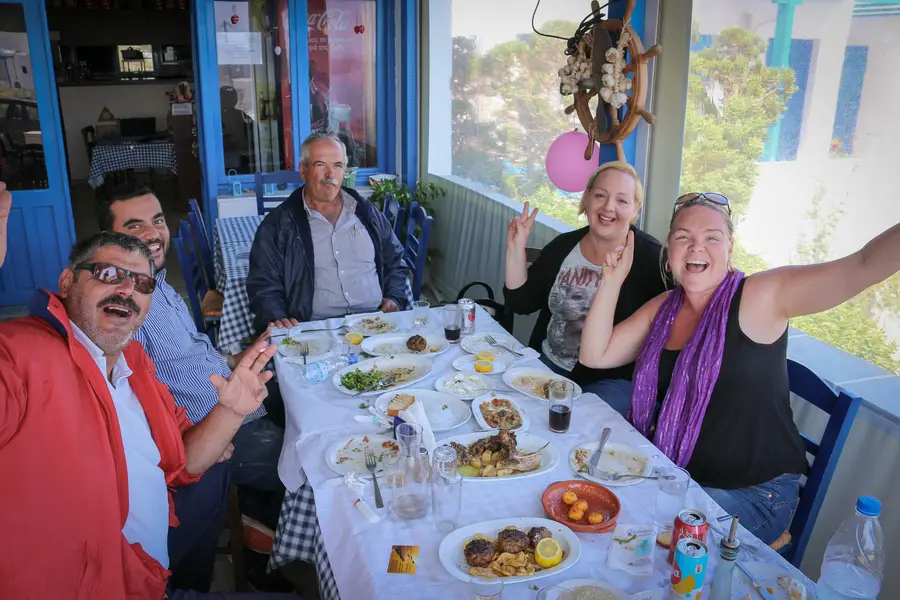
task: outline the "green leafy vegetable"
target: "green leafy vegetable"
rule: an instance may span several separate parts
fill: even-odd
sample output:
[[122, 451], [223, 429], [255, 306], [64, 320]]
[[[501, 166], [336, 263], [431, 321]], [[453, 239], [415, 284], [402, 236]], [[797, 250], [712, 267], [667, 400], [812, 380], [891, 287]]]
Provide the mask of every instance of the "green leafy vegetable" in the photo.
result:
[[629, 543], [633, 541], [637, 538], [637, 534], [633, 534], [629, 537], [624, 539], [615, 537], [614, 536], [613, 541], [621, 545], [624, 545]]

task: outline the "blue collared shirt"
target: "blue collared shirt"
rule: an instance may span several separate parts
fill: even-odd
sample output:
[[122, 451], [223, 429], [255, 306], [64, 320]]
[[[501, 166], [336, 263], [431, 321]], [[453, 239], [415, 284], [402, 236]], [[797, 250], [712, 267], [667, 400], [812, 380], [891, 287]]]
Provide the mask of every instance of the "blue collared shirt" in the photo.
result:
[[[208, 376], [216, 373], [227, 379], [231, 373], [224, 357], [215, 349], [206, 335], [198, 331], [187, 306], [182, 298], [165, 280], [166, 270], [162, 269], [156, 276], [157, 286], [152, 295], [150, 308], [145, 320], [135, 337], [143, 346], [156, 367], [158, 379], [169, 388], [177, 405], [185, 408], [188, 418], [195, 424], [202, 420], [218, 402], [218, 396]], [[262, 405], [243, 421], [249, 423], [267, 414]]]

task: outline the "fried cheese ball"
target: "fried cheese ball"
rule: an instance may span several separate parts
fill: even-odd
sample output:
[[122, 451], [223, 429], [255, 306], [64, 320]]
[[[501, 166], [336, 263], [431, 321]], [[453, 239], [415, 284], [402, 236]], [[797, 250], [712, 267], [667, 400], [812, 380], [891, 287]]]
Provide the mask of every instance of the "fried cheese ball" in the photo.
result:
[[574, 504], [578, 500], [576, 492], [571, 491], [567, 491], [562, 495], [562, 500], [565, 504], [570, 505]]
[[573, 507], [569, 510], [568, 515], [569, 520], [574, 521], [578, 521], [582, 520], [584, 516], [584, 512]]
[[590, 512], [588, 515], [588, 523], [592, 525], [601, 524], [604, 520], [604, 514], [597, 512]]

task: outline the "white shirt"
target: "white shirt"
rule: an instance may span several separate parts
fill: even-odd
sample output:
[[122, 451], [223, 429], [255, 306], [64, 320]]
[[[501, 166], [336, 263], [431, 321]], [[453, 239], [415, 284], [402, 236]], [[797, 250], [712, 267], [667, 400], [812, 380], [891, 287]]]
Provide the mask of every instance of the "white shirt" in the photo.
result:
[[129, 512], [122, 532], [128, 543], [140, 543], [144, 551], [158, 561], [164, 568], [168, 567], [167, 541], [169, 521], [168, 493], [164, 473], [159, 465], [161, 459], [159, 451], [152, 437], [150, 427], [141, 405], [128, 380], [132, 372], [127, 365], [124, 355], [120, 355], [112, 371], [112, 384], [107, 376], [107, 360], [102, 350], [82, 331], [70, 321], [75, 338], [88, 350], [101, 372], [106, 382], [116, 410], [125, 453], [129, 497]]

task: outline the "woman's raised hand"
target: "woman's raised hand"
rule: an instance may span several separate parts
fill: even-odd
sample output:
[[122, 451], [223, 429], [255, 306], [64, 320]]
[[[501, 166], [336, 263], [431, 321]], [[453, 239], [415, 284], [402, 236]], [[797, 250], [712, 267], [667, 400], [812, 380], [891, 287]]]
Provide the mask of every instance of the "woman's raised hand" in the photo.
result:
[[631, 230], [627, 235], [625, 246], [618, 247], [612, 252], [607, 253], [602, 269], [602, 274], [604, 281], [621, 286], [630, 271], [633, 262], [634, 248], [634, 235]]
[[524, 205], [522, 214], [515, 217], [511, 220], [508, 226], [507, 239], [507, 247], [516, 249], [524, 252], [529, 236], [539, 210], [538, 208], [533, 209], [529, 217], [529, 204], [527, 201]]

